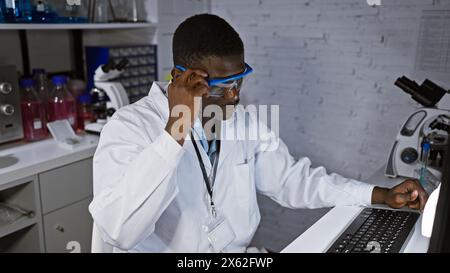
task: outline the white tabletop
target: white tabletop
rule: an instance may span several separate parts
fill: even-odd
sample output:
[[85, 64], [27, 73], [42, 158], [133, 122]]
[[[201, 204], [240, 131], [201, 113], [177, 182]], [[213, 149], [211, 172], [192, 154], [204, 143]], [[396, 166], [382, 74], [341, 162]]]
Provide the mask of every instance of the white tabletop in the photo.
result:
[[84, 144], [74, 149], [70, 149], [59, 147], [53, 138], [31, 143], [18, 143], [21, 145], [4, 145], [0, 146], [0, 185], [19, 179], [34, 175], [48, 170], [72, 163], [81, 160], [92, 157], [95, 152], [99, 137], [92, 135], [86, 135]]
[[[326, 252], [333, 243], [358, 215], [362, 211], [363, 207], [342, 206], [344, 207], [335, 207], [332, 209], [307, 230], [284, 249], [283, 248], [282, 253], [321, 253]], [[422, 216], [420, 216], [415, 226], [412, 234], [410, 238], [402, 252], [411, 253], [423, 253], [427, 251], [429, 243], [429, 239], [421, 235], [421, 228]], [[384, 167], [373, 174], [367, 181], [368, 183], [390, 188], [402, 182], [405, 179], [392, 179], [384, 176]], [[378, 205], [377, 207], [387, 208], [386, 206]]]

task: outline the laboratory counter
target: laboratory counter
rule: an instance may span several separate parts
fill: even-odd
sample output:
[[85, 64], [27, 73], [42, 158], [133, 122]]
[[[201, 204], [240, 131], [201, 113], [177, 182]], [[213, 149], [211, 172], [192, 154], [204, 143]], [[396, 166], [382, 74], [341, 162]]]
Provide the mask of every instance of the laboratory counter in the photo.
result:
[[92, 227], [92, 219], [88, 210], [88, 206], [92, 200], [93, 190], [92, 161], [98, 142], [98, 136], [85, 134], [83, 144], [72, 149], [61, 147], [51, 138], [31, 143], [17, 142], [0, 145], [0, 252], [89, 252], [91, 247]]
[[52, 138], [36, 142], [27, 143], [19, 142], [8, 144], [0, 144], [0, 186], [6, 183], [39, 173], [65, 165], [88, 158], [93, 157], [98, 141], [98, 136], [92, 135], [86, 135], [86, 145], [81, 146], [72, 150], [59, 147]]

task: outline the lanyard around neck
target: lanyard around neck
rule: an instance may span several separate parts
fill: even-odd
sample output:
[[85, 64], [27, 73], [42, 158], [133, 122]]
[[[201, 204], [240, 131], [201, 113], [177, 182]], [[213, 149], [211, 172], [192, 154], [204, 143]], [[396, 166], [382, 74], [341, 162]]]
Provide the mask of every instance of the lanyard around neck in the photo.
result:
[[193, 135], [191, 131], [191, 137], [193, 145], [195, 149], [196, 153], [202, 173], [203, 177], [210, 199], [211, 211], [214, 217], [216, 217], [216, 213], [215, 206], [213, 199], [213, 190], [212, 186], [215, 179], [218, 162], [218, 155], [220, 151], [220, 141], [216, 140], [217, 150], [217, 154], [213, 164], [212, 169], [211, 171], [213, 175], [211, 177], [208, 177], [204, 164], [197, 145]]

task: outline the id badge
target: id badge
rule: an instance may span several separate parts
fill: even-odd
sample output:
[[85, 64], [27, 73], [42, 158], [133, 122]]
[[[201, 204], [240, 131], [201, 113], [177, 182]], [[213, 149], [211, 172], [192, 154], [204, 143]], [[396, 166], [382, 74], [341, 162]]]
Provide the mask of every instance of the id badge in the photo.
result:
[[220, 252], [232, 242], [236, 237], [236, 236], [228, 220], [223, 214], [218, 211], [216, 218], [210, 217], [208, 223], [204, 226], [204, 230], [207, 234], [208, 240], [212, 246], [215, 252]]

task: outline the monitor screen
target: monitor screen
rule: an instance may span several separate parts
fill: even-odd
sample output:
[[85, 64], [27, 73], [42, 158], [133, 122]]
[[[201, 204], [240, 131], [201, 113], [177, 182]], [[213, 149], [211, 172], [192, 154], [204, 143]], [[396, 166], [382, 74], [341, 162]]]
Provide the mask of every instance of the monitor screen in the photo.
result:
[[429, 247], [428, 252], [433, 253], [443, 253], [441, 252], [450, 253], [450, 145], [448, 145], [445, 157], [443, 173], [436, 211], [433, 227], [432, 234]]

